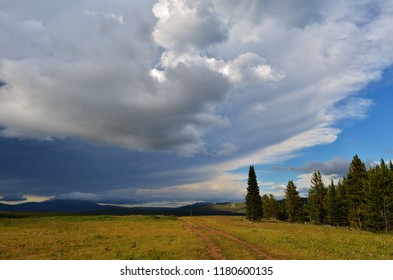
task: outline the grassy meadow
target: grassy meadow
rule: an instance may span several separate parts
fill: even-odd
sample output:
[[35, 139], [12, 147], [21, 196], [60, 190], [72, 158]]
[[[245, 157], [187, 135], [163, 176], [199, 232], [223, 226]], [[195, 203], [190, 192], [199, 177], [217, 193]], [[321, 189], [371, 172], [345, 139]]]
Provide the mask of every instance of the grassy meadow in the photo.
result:
[[202, 241], [183, 228], [182, 224], [175, 217], [145, 216], [55, 216], [53, 217], [38, 217], [11, 219], [0, 219], [0, 259], [91, 259], [95, 260], [104, 259], [195, 259], [205, 257]]
[[352, 229], [352, 230], [327, 226], [321, 226], [310, 224], [304, 224], [280, 222], [269, 222], [251, 223], [241, 217], [223, 217], [217, 218], [211, 217], [195, 218], [193, 219], [200, 219], [205, 224], [213, 228], [221, 229], [228, 233], [241, 239], [260, 246], [275, 256], [281, 259], [321, 259], [325, 260], [339, 259], [370, 260], [374, 259], [379, 260], [385, 259], [389, 260], [393, 260], [393, 234], [378, 233], [374, 233]]
[[152, 260], [165, 259], [257, 259], [265, 258], [285, 259], [393, 259], [393, 234], [381, 234], [322, 226], [273, 222], [250, 223], [242, 217], [224, 216], [181, 217], [163, 216], [33, 216], [14, 218], [0, 217], [0, 259], [85, 259], [89, 260], [108, 259], [148, 259]]

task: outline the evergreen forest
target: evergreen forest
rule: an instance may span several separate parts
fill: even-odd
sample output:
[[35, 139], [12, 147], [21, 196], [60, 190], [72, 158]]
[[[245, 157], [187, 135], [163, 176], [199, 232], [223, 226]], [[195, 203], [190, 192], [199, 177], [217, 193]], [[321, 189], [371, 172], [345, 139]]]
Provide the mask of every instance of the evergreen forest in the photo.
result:
[[[307, 198], [301, 198], [293, 181], [288, 182], [283, 200], [276, 200], [272, 194], [265, 194], [259, 199], [252, 196], [260, 197], [258, 189], [254, 167], [250, 166], [249, 176], [246, 200], [246, 218], [253, 221], [263, 220], [281, 220], [291, 222], [310, 222], [316, 224], [322, 224], [340, 227], [353, 228], [377, 232], [388, 232], [393, 231], [393, 165], [391, 161], [387, 165], [382, 158], [380, 163], [367, 169], [365, 165], [356, 154], [350, 164], [347, 175], [335, 184], [332, 179], [329, 185], [324, 185], [321, 172], [317, 170], [312, 174], [311, 182]], [[261, 212], [256, 209], [262, 207]]]

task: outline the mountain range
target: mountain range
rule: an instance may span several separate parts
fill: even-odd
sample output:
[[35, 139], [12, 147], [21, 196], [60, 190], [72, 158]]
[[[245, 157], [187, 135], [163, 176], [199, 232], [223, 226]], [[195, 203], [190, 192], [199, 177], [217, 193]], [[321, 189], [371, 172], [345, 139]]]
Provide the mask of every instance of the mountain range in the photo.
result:
[[245, 206], [244, 203], [234, 203], [230, 202], [226, 203], [219, 203], [201, 202], [176, 208], [162, 207], [127, 207], [102, 205], [92, 202], [76, 200], [47, 200], [49, 201], [37, 202], [30, 202], [14, 205], [4, 204], [0, 203], [0, 212], [17, 212], [40, 213], [88, 214], [129, 215], [174, 215], [178, 216], [201, 215], [244, 215]]

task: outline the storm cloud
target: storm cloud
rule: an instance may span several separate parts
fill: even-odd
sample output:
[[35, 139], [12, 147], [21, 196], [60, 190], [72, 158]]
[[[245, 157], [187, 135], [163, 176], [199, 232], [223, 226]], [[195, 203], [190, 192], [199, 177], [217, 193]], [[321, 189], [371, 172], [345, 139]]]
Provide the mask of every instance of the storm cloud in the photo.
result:
[[[109, 180], [106, 187], [119, 192], [141, 193], [169, 197], [184, 186], [184, 199], [202, 189], [224, 189], [225, 184], [233, 193], [241, 179], [232, 177], [228, 172], [244, 165], [280, 161], [293, 157], [300, 149], [334, 142], [340, 134], [338, 123], [344, 119], [363, 119], [373, 102], [358, 92], [370, 83], [379, 79], [383, 70], [393, 64], [393, 5], [391, 1], [320, 1], [314, 4], [304, 0], [282, 1], [161, 0], [157, 1], [64, 1], [54, 4], [47, 1], [23, 1], [13, 2], [0, 0], [0, 42], [0, 136], [6, 138], [49, 140], [79, 139], [93, 145], [106, 145], [124, 149], [132, 155], [145, 155], [148, 162], [170, 162], [163, 174], [161, 163], [145, 174], [136, 163], [129, 168], [132, 174], [144, 174], [147, 185], [141, 186], [143, 179], [130, 182]], [[103, 188], [93, 184], [80, 184], [79, 189], [60, 182], [58, 189], [50, 195], [103, 195]], [[335, 159], [318, 167], [342, 175], [343, 160]], [[180, 179], [166, 175], [175, 173], [180, 166], [186, 176]], [[37, 188], [34, 192], [49, 195], [50, 191]], [[31, 194], [25, 184], [18, 191]], [[157, 175], [157, 181], [150, 180], [150, 172]], [[200, 175], [208, 169], [207, 176]], [[6, 179], [16, 179], [9, 174]], [[159, 153], [159, 158], [150, 153]]]

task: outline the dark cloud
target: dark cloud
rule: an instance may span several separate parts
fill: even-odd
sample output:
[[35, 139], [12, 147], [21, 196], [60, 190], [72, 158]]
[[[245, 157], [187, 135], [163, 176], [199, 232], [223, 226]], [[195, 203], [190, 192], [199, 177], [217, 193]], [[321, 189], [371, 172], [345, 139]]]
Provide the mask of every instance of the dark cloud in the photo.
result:
[[97, 203], [118, 204], [129, 204], [142, 203], [147, 201], [136, 201], [138, 200], [132, 198], [132, 196], [128, 196], [103, 195], [99, 195], [91, 193], [73, 192], [69, 193], [65, 193], [57, 195], [51, 199], [56, 200], [75, 200], [88, 201]]
[[315, 171], [315, 170], [319, 170], [322, 174], [327, 175], [337, 175], [338, 177], [342, 177], [346, 175], [348, 173], [349, 167], [351, 160], [344, 159], [342, 158], [337, 157], [325, 162], [315, 162], [313, 161], [306, 164], [300, 167], [289, 167], [289, 170], [297, 172], [306, 173], [311, 173]]
[[43, 196], [53, 196], [64, 193], [92, 193], [102, 196], [114, 196], [116, 192], [121, 196], [127, 197], [127, 200], [134, 200], [136, 190], [142, 188], [156, 189], [164, 187], [195, 183], [201, 180], [205, 181], [215, 177], [214, 170], [197, 171], [192, 168], [195, 164], [207, 164], [211, 161], [209, 157], [194, 158], [191, 162], [188, 157], [179, 157], [173, 154], [138, 152], [107, 145], [91, 144], [75, 139], [54, 140], [46, 141], [0, 138], [0, 152], [2, 159], [0, 163], [0, 195], [18, 192]]
[[[323, 175], [336, 177], [341, 178], [347, 175], [352, 159], [345, 159], [338, 157], [337, 157], [325, 162], [320, 162], [312, 161], [300, 167], [285, 167], [275, 166], [274, 169], [279, 171], [286, 170], [290, 170], [295, 172], [306, 173], [312, 173], [316, 170], [319, 170]], [[367, 168], [368, 168], [372, 165], [374, 161], [368, 160], [364, 162]]]
[[3, 195], [0, 199], [0, 201], [13, 202], [25, 201], [28, 199], [21, 193], [14, 193], [12, 194], [7, 194]]

